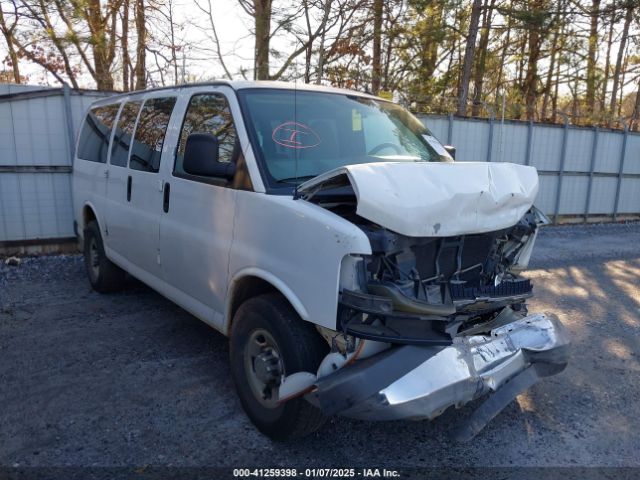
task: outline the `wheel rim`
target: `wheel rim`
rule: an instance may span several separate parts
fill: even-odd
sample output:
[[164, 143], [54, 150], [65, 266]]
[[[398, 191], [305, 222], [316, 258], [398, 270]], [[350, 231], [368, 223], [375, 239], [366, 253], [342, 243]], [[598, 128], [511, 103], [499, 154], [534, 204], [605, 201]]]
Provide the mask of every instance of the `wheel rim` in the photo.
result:
[[92, 276], [95, 280], [99, 275], [100, 263], [100, 256], [95, 238], [91, 238], [89, 245], [89, 265]]
[[272, 409], [278, 407], [278, 390], [284, 369], [282, 360], [277, 343], [271, 334], [267, 331], [263, 329], [255, 329], [250, 335], [246, 346], [245, 355], [245, 370], [248, 382], [255, 397], [264, 407]]

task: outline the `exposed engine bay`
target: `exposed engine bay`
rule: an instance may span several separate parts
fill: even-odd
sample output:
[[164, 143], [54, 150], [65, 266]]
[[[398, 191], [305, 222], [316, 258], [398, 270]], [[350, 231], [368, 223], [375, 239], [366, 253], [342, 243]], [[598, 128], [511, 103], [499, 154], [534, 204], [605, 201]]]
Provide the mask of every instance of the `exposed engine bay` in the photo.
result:
[[302, 183], [295, 196], [330, 211], [359, 228], [368, 237], [372, 253], [346, 255], [341, 263], [336, 328], [316, 327], [332, 348], [315, 372], [297, 372], [283, 378], [278, 390], [280, 402], [302, 395], [325, 413], [364, 419], [434, 418], [451, 406], [459, 407], [487, 393], [494, 392], [457, 433], [457, 439], [469, 440], [516, 396], [542, 378], [562, 371], [568, 362], [570, 339], [561, 322], [553, 314], [528, 312], [526, 301], [534, 294], [531, 282], [519, 274], [527, 268], [538, 232], [550, 220], [532, 204], [539, 188], [536, 169], [512, 164], [381, 164], [349, 165]]
[[518, 275], [527, 266], [539, 227], [549, 220], [534, 206], [513, 226], [491, 232], [445, 237], [411, 237], [394, 232], [361, 217], [356, 212], [356, 197], [345, 185], [315, 196], [313, 201], [359, 226], [370, 239], [373, 255], [350, 258], [356, 273], [352, 279], [343, 279], [338, 316], [338, 329], [354, 337], [399, 344], [412, 344], [449, 345], [455, 336], [487, 331], [496, 326], [495, 320], [506, 307], [522, 316], [527, 315], [526, 300], [533, 295], [531, 281]]

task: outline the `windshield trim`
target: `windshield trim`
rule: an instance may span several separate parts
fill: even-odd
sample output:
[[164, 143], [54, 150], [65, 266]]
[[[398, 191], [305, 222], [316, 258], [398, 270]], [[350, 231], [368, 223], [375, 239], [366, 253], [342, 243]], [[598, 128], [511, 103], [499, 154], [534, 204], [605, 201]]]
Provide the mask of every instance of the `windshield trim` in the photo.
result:
[[[286, 183], [280, 182], [272, 176], [268, 169], [267, 163], [261, 148], [260, 148], [256, 132], [252, 122], [251, 115], [247, 103], [247, 94], [258, 91], [262, 93], [271, 93], [296, 92], [296, 88], [258, 88], [245, 88], [235, 91], [238, 101], [246, 132], [248, 136], [254, 155], [255, 160], [265, 189], [265, 193], [277, 195], [294, 195], [298, 185], [308, 180], [302, 176], [300, 182], [294, 182]], [[404, 108], [396, 103], [383, 98], [373, 98], [369, 95], [365, 95], [354, 91], [352, 96], [354, 97], [377, 101], [402, 108]], [[306, 90], [299, 90], [300, 92], [323, 95], [335, 95], [343, 97], [350, 97], [347, 93], [330, 91], [324, 92], [317, 92]], [[427, 132], [432, 135], [428, 128]]]

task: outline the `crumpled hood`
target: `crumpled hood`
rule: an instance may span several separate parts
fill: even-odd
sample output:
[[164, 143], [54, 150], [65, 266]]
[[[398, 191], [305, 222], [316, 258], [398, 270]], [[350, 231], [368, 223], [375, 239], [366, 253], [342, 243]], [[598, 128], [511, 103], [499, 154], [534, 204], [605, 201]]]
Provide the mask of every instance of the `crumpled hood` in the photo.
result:
[[403, 235], [418, 237], [441, 237], [488, 232], [509, 227], [517, 223], [532, 205], [538, 191], [538, 176], [536, 168], [508, 163], [460, 162], [442, 163], [438, 162], [379, 162], [340, 167], [320, 175], [301, 184], [298, 188], [298, 193], [307, 200], [311, 199], [318, 191], [350, 182], [357, 198], [357, 215]]

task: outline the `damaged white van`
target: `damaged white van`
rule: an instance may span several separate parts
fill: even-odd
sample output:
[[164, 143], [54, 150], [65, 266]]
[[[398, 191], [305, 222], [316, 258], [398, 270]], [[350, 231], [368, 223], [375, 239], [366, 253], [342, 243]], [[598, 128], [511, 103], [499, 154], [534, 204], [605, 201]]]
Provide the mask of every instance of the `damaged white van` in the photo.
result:
[[562, 371], [568, 360], [569, 338], [556, 316], [527, 311], [533, 285], [518, 273], [527, 266], [539, 227], [546, 219], [533, 205], [539, 185], [535, 168], [507, 163], [458, 163], [416, 118], [398, 105], [369, 95], [339, 89], [258, 82], [218, 82], [124, 94], [94, 103], [81, 126], [73, 168], [74, 210], [91, 286], [101, 293], [121, 288], [126, 271], [230, 338], [230, 368], [242, 406], [258, 429], [275, 439], [299, 437], [317, 430], [330, 414], [370, 420], [430, 419], [488, 393], [486, 400], [457, 432], [460, 439], [469, 439], [515, 397], [542, 377]]

